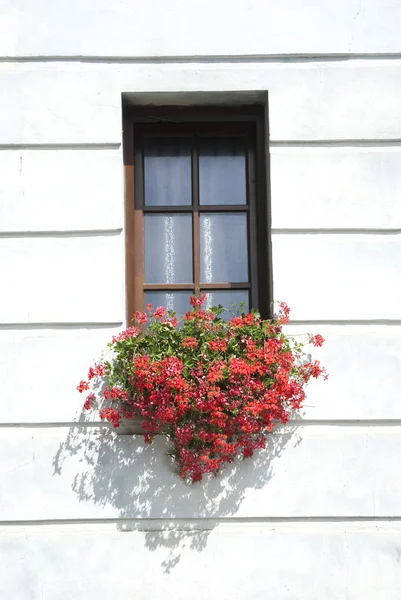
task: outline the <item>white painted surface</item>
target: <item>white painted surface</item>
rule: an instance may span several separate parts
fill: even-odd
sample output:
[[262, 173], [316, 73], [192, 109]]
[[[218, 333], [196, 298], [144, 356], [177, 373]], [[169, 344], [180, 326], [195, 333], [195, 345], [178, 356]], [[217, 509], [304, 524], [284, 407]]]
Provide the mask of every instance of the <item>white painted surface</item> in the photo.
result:
[[122, 154], [120, 150], [51, 149], [41, 150], [0, 150], [0, 231], [54, 231], [112, 229], [122, 228], [124, 200]]
[[367, 229], [395, 229], [401, 227], [401, 145], [390, 147], [365, 147], [358, 145], [351, 147], [271, 147], [271, 172], [272, 228]]
[[64, 237], [40, 237], [0, 239], [0, 280], [7, 292], [3, 297], [0, 309], [0, 323], [51, 323], [58, 322], [69, 323], [118, 322], [124, 320], [123, 293], [123, 281], [124, 255], [121, 235], [101, 236], [80, 236], [68, 235]]
[[401, 139], [401, 60], [354, 60], [349, 62], [287, 63], [240, 63], [217, 64], [197, 63], [168, 64], [56, 63], [0, 63], [0, 76], [3, 83], [0, 99], [0, 136], [3, 144], [121, 143], [121, 93], [126, 92], [219, 92], [257, 90], [269, 92], [270, 133], [272, 140]]
[[[334, 4], [327, 0], [319, 2], [313, 1], [277, 3], [273, 0], [206, 0], [198, 6], [184, 0], [155, 0], [147, 5], [138, 0], [102, 1], [85, 0], [69, 2], [58, 0], [50, 4], [45, 0], [36, 0], [34, 11], [27, 0], [6, 3], [0, 14], [2, 25], [0, 39], [5, 35], [0, 48], [4, 56], [22, 55], [57, 56], [64, 55], [83, 56], [167, 56], [269, 54], [399, 52], [399, 25], [401, 18], [401, 8], [397, 0], [365, 0], [362, 5], [358, 0], [340, 0]], [[3, 24], [3, 13], [7, 18]]]
[[358, 325], [329, 326], [317, 323], [295, 326], [290, 324], [287, 328], [288, 332], [297, 336], [307, 332], [315, 334], [320, 333], [326, 340], [321, 349], [310, 347], [308, 351], [326, 367], [329, 377], [327, 381], [320, 380], [311, 382], [307, 389], [307, 397], [304, 408], [301, 412], [304, 419], [335, 419], [401, 419], [401, 406], [399, 394], [396, 390], [401, 389], [401, 328], [398, 324], [394, 326]]
[[115, 532], [115, 526], [84, 526], [3, 528], [0, 534], [0, 560], [2, 567], [0, 594], [6, 598], [9, 589], [13, 589], [13, 600], [59, 600], [73, 598], [89, 600], [112, 599], [117, 593], [127, 599], [153, 600], [157, 597], [170, 597], [179, 600], [187, 600], [189, 591], [193, 600], [207, 600], [216, 597], [226, 600], [264, 600], [271, 597], [287, 600], [337, 600], [342, 597], [351, 600], [399, 600], [401, 588], [401, 571], [399, 567], [400, 524], [384, 523], [379, 531], [371, 524], [307, 524], [297, 523], [295, 527], [279, 523], [267, 524], [218, 525], [213, 531], [157, 531]]
[[[99, 435], [93, 427], [85, 434], [81, 428], [2, 429], [0, 433], [0, 500], [2, 520], [84, 519], [121, 518], [175, 518], [270, 517], [401, 517], [401, 480], [393, 475], [401, 469], [401, 429], [397, 427], [338, 427], [306, 426], [288, 427], [285, 432], [270, 435], [268, 448], [254, 456], [254, 461], [245, 461], [229, 466], [224, 474], [199, 485], [187, 485], [174, 473], [171, 459], [167, 456], [168, 444], [160, 435], [151, 446], [144, 445], [143, 436]], [[29, 481], [29, 495], [25, 492]]]
[[84, 398], [75, 388], [82, 379], [86, 379], [89, 366], [107, 356], [109, 350], [107, 345], [119, 328], [63, 328], [44, 329], [0, 330], [0, 371], [2, 375], [3, 385], [0, 397], [0, 409], [3, 415], [2, 422], [15, 423], [24, 423], [69, 422], [80, 418]]
[[275, 300], [286, 301], [292, 308], [291, 318], [295, 320], [352, 320], [401, 319], [401, 280], [400, 276], [401, 254], [401, 235], [343, 234], [274, 234], [273, 239], [273, 262], [274, 296]]

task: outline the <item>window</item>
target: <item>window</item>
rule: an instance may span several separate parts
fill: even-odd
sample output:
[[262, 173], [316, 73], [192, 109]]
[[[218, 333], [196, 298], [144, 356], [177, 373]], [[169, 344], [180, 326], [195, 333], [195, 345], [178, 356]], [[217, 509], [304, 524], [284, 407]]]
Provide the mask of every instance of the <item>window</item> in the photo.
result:
[[189, 295], [198, 292], [207, 294], [207, 305], [245, 303], [245, 309], [259, 308], [264, 316], [268, 316], [270, 303], [270, 273], [268, 212], [264, 185], [263, 150], [260, 141], [263, 122], [258, 111], [221, 109], [217, 115], [207, 110], [154, 109], [149, 108], [127, 116], [124, 127], [126, 176], [126, 201], [127, 295], [129, 315], [149, 303], [166, 306], [181, 314], [189, 310]]

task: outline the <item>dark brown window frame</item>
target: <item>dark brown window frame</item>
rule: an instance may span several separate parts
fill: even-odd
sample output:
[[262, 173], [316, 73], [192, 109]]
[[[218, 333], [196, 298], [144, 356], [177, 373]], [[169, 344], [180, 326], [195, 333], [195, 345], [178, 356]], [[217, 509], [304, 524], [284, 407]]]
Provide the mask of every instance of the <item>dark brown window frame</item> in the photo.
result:
[[[259, 105], [239, 107], [153, 107], [139, 107], [124, 109], [123, 139], [125, 174], [125, 224], [127, 317], [128, 324], [135, 310], [144, 309], [144, 290], [188, 290], [189, 294], [197, 290], [199, 279], [199, 252], [194, 252], [194, 284], [144, 284], [144, 208], [147, 213], [188, 213], [194, 215], [193, 240], [194, 247], [199, 250], [199, 232], [198, 221], [200, 212], [248, 212], [248, 252], [250, 284], [202, 284], [202, 290], [235, 289], [250, 289], [250, 306], [259, 309], [263, 317], [269, 318], [272, 295], [270, 212], [268, 197], [268, 156], [265, 146], [266, 126], [263, 107]], [[194, 175], [198, 173], [196, 152], [192, 152], [192, 180], [193, 206], [144, 207], [143, 192], [143, 165], [142, 142], [145, 129], [148, 136], [152, 130], [155, 136], [168, 135], [192, 135], [241, 134], [247, 138], [247, 180], [248, 200], [247, 205], [199, 205], [198, 181]]]

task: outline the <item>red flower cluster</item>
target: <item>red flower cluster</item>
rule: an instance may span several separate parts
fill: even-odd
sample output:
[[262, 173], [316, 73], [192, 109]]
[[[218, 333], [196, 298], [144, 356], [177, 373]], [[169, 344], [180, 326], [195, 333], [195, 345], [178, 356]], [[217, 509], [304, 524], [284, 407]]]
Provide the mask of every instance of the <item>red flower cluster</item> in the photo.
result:
[[117, 336], [113, 336], [112, 341], [113, 345], [115, 343], [121, 342], [128, 339], [133, 337], [133, 338], [137, 337], [140, 331], [139, 327], [133, 326], [135, 327], [130, 327], [125, 330], [122, 332]]
[[156, 319], [161, 319], [165, 316], [166, 312], [166, 308], [164, 307], [159, 307], [154, 311], [153, 316]]
[[316, 334], [318, 335], [311, 335], [309, 336], [309, 340], [312, 345], [316, 347], [321, 347], [323, 344], [325, 340], [320, 334]]
[[209, 341], [209, 349], [211, 350], [218, 351], [216, 352], [222, 351], [224, 352], [227, 348], [227, 341], [223, 339], [218, 339], [214, 340]]
[[279, 305], [281, 313], [280, 315], [280, 319], [279, 319], [281, 324], [285, 324], [289, 322], [290, 310], [289, 306], [284, 302], [280, 302]]
[[93, 406], [94, 403], [96, 399], [95, 395], [92, 393], [90, 393], [86, 398], [84, 405], [84, 409], [86, 410], [90, 410]]
[[187, 337], [182, 341], [182, 345], [183, 347], [192, 348], [196, 348], [198, 345], [197, 339], [194, 337]]
[[198, 308], [202, 306], [206, 300], [206, 294], [201, 294], [203, 295], [194, 295], [190, 296], [190, 303], [194, 308]]
[[90, 385], [89, 382], [88, 382], [81, 380], [79, 384], [76, 389], [81, 393], [90, 389]]
[[106, 374], [106, 369], [105, 365], [100, 364], [100, 365], [95, 364], [94, 366], [89, 368], [88, 377], [89, 381], [95, 377], [102, 377]]
[[[110, 383], [103, 392], [103, 399], [108, 405], [100, 410], [100, 417], [118, 427], [124, 418], [140, 415], [147, 443], [158, 433], [167, 435], [172, 445], [172, 452], [182, 478], [198, 482], [206, 474], [216, 474], [224, 464], [232, 462], [237, 457], [250, 457], [256, 449], [265, 447], [267, 435], [277, 423], [286, 423], [292, 411], [301, 407], [305, 397], [304, 386], [311, 379], [326, 375], [318, 360], [310, 363], [302, 352], [302, 343], [292, 341], [282, 333], [282, 324], [289, 321], [289, 307], [281, 302], [279, 314], [270, 321], [263, 321], [257, 312], [236, 316], [226, 323], [220, 318], [221, 308], [201, 309], [205, 297], [192, 296], [190, 300], [193, 308], [185, 317], [180, 328], [175, 316], [163, 321], [167, 310], [158, 307], [152, 315], [149, 305], [149, 327], [143, 331], [138, 326], [148, 321], [146, 313], [135, 313], [135, 325], [118, 336], [118, 343], [110, 344], [116, 354], [113, 362], [91, 368], [89, 378], [106, 374]], [[309, 336], [309, 343], [320, 347], [324, 341], [321, 335]], [[94, 397], [91, 393], [86, 399], [85, 408], [90, 409], [94, 404]], [[89, 388], [89, 383], [81, 382], [78, 388], [81, 392]], [[127, 334], [134, 329], [135, 335]]]
[[116, 429], [120, 426], [123, 416], [119, 410], [112, 408], [105, 408], [107, 409], [103, 409], [99, 412], [101, 419], [109, 420], [110, 424], [111, 422]]

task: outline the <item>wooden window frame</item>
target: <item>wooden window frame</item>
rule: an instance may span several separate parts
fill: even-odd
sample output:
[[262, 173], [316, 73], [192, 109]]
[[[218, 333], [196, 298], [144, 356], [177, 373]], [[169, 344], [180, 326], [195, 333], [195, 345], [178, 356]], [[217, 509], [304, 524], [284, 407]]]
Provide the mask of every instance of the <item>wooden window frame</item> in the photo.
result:
[[[137, 107], [124, 110], [123, 139], [125, 174], [125, 223], [127, 324], [136, 310], [142, 310], [144, 305], [144, 291], [168, 291], [188, 290], [188, 294], [198, 291], [200, 246], [199, 233], [199, 214], [203, 212], [239, 212], [248, 214], [248, 256], [249, 284], [216, 283], [202, 284], [202, 290], [250, 289], [250, 307], [257, 307], [265, 319], [270, 317], [272, 295], [271, 272], [271, 244], [270, 209], [267, 192], [268, 172], [268, 155], [264, 144], [266, 129], [263, 106], [257, 105], [242, 107]], [[247, 157], [247, 205], [203, 205], [199, 204], [198, 154], [196, 150], [192, 151], [192, 190], [193, 204], [188, 206], [144, 206], [143, 137], [151, 134], [158, 137], [175, 135], [186, 136], [242, 135], [246, 137]], [[193, 245], [195, 250], [193, 260], [194, 284], [144, 284], [144, 211], [148, 214], [169, 213], [193, 214]]]

